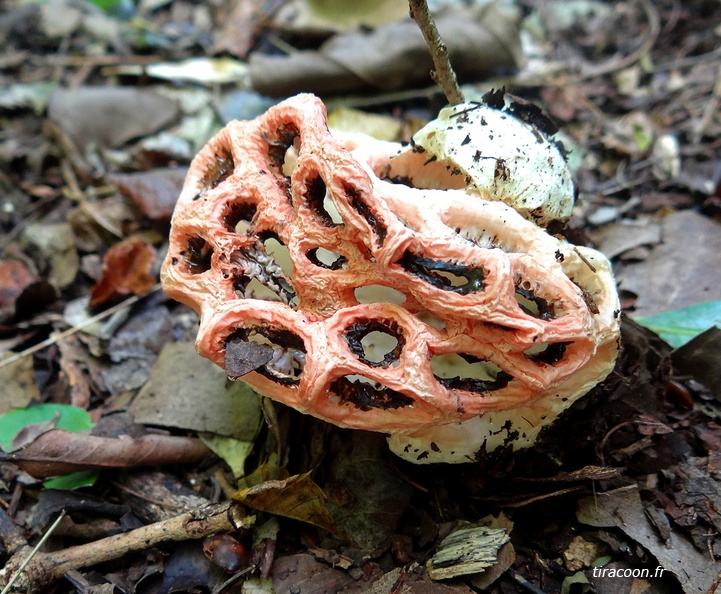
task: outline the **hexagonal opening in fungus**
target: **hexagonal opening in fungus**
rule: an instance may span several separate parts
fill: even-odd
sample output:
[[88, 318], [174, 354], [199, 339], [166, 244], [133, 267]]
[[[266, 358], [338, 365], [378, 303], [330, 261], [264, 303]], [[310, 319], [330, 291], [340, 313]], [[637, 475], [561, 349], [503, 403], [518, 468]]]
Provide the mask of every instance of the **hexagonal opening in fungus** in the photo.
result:
[[448, 388], [480, 393], [498, 390], [507, 386], [513, 377], [491, 362], [466, 353], [448, 353], [434, 356], [430, 360], [430, 365], [437, 380], [443, 385]]

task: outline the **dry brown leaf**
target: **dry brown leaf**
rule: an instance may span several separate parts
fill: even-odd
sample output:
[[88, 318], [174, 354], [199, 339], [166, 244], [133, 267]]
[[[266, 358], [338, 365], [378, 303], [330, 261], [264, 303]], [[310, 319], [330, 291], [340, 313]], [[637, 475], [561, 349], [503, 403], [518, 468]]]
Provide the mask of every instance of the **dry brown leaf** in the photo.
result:
[[8, 260], [4, 261], [0, 261], [0, 324], [10, 319], [14, 316], [16, 299], [22, 292], [33, 280], [33, 275], [22, 262], [15, 260]]
[[0, 454], [0, 460], [12, 462], [36, 478], [44, 478], [84, 470], [193, 463], [212, 455], [199, 439], [152, 434], [136, 438], [108, 438], [70, 432], [51, 428], [25, 447], [7, 454]]
[[[225, 372], [210, 362], [198, 356], [192, 342], [167, 342], [153, 366], [150, 376], [135, 398], [129, 409], [138, 423], [191, 430], [234, 438], [241, 441], [253, 441], [262, 424], [262, 415], [260, 411], [258, 396], [243, 382], [228, 382]], [[201, 394], [203, 399], [202, 408], [198, 404]]]
[[[293, 555], [282, 556], [275, 559], [272, 566], [271, 575], [275, 592], [291, 592], [295, 591], [303, 593], [330, 592], [342, 592], [346, 594], [357, 594], [368, 592], [372, 582], [376, 582], [383, 574], [377, 565], [370, 563], [364, 565], [364, 570], [359, 578], [355, 580], [346, 572], [314, 559], [312, 555], [301, 553]], [[385, 592], [390, 592], [396, 580], [393, 580]]]
[[255, 26], [260, 14], [261, 0], [233, 0], [225, 5], [228, 14], [223, 26], [216, 36], [216, 42], [211, 51], [217, 53], [227, 52], [241, 58], [245, 58], [254, 41], [256, 30]]
[[272, 28], [297, 35], [319, 36], [335, 32], [342, 32], [360, 29], [370, 30], [384, 24], [398, 21], [408, 16], [409, 9], [407, 0], [355, 0], [351, 2], [338, 2], [331, 0], [291, 0], [283, 3], [272, 18]]
[[70, 404], [79, 408], [86, 410], [90, 407], [91, 390], [90, 375], [88, 368], [92, 365], [87, 349], [81, 346], [77, 337], [70, 337], [57, 343], [60, 350], [60, 367], [69, 387], [70, 395]]
[[579, 499], [577, 506], [577, 517], [580, 522], [597, 527], [616, 527], [637, 543], [647, 549], [657, 560], [662, 567], [676, 576], [686, 594], [716, 591], [711, 589], [717, 575], [721, 573], [721, 562], [709, 559], [707, 554], [696, 549], [690, 541], [680, 532], [673, 532], [667, 544], [658, 538], [653, 526], [649, 520], [636, 485]]
[[441, 583], [433, 581], [425, 570], [419, 569], [395, 568], [373, 583], [371, 587], [362, 591], [368, 594], [384, 594], [388, 593], [397, 594], [473, 594], [474, 590], [457, 579], [448, 583]]
[[122, 238], [126, 235], [125, 230], [131, 227], [138, 218], [136, 210], [130, 205], [125, 197], [117, 193], [109, 197], [97, 200], [86, 200], [68, 213], [67, 219], [72, 227], [78, 249], [90, 253], [102, 251], [109, 245]]
[[43, 270], [48, 282], [57, 289], [68, 287], [74, 280], [77, 274], [79, 266], [79, 257], [75, 243], [75, 238], [72, 228], [68, 223], [29, 222], [20, 237], [20, 244], [25, 252], [32, 255], [38, 269]]
[[[31, 401], [40, 399], [40, 392], [37, 382], [32, 357], [23, 357], [0, 367], [0, 384], [2, 388], [2, 394], [0, 398], [0, 415], [16, 408], [22, 408], [28, 405]], [[5, 358], [11, 358], [12, 354], [0, 354], [0, 365]]]
[[57, 123], [81, 150], [92, 147], [105, 147], [116, 148], [135, 138], [147, 136], [173, 121], [180, 113], [176, 102], [149, 89], [109, 86], [107, 87], [80, 87], [72, 89], [57, 89], [52, 93], [48, 106], [48, 118]]
[[152, 220], [169, 221], [181, 190], [188, 168], [165, 168], [133, 173], [111, 175], [110, 180], [117, 184], [122, 193], [132, 199], [135, 204], [145, 216]]
[[721, 286], [718, 282], [718, 271], [721, 267], [721, 225], [712, 219], [692, 210], [684, 210], [666, 216], [662, 221], [662, 242], [652, 247], [649, 256], [645, 261], [622, 264], [617, 267], [616, 276], [622, 290], [631, 291], [639, 296], [635, 304], [635, 315], [649, 315], [681, 308], [710, 300], [721, 299]]
[[149, 272], [157, 255], [155, 249], [143, 239], [138, 237], [131, 237], [110, 248], [103, 260], [103, 274], [100, 280], [92, 288], [90, 298], [90, 307], [94, 308], [121, 299], [130, 295], [138, 294], [148, 290], [158, 281]]
[[269, 480], [255, 486], [235, 492], [233, 498], [254, 509], [305, 522], [321, 528], [345, 540], [350, 540], [337, 529], [335, 521], [326, 506], [326, 496], [321, 489], [311, 478], [309, 473], [294, 475], [284, 480]]
[[[410, 19], [379, 26], [371, 32], [361, 31], [337, 35], [322, 45], [318, 51], [299, 51], [287, 56], [269, 56], [256, 53], [249, 58], [249, 73], [254, 89], [262, 94], [273, 96], [285, 96], [300, 92], [314, 92], [318, 94], [345, 92], [370, 87], [387, 91], [431, 85], [432, 81], [429, 74], [433, 64], [423, 37], [415, 22]], [[522, 59], [516, 17], [501, 10], [494, 2], [470, 10], [448, 11], [438, 15], [436, 22], [442, 37], [446, 41], [451, 61], [460, 80], [476, 80], [503, 67], [515, 67]]]
[[629, 219], [622, 219], [603, 227], [599, 230], [596, 236], [598, 247], [609, 258], [614, 258], [640, 246], [654, 246], [662, 242], [662, 225], [657, 221], [650, 219], [633, 220]]

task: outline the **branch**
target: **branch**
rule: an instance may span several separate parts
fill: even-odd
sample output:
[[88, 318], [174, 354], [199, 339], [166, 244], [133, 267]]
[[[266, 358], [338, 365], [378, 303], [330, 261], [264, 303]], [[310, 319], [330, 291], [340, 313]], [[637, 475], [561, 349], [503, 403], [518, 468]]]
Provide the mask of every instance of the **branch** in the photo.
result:
[[419, 27], [429, 48], [435, 69], [430, 72], [431, 77], [441, 88], [449, 102], [453, 105], [464, 102], [464, 96], [458, 84], [455, 73], [450, 63], [447, 47], [441, 38], [427, 4], [427, 0], [409, 0], [410, 14]]
[[[92, 542], [52, 552], [36, 554], [26, 565], [14, 588], [21, 588], [31, 592], [39, 591], [42, 587], [62, 578], [69, 570], [82, 568], [119, 558], [128, 553], [146, 549], [162, 542], [203, 538], [217, 533], [234, 531], [252, 525], [255, 516], [244, 517], [238, 504], [230, 502], [189, 512], [124, 533], [115, 535]], [[15, 553], [0, 573], [0, 583], [10, 581], [14, 573], [18, 572], [29, 553], [29, 546]]]

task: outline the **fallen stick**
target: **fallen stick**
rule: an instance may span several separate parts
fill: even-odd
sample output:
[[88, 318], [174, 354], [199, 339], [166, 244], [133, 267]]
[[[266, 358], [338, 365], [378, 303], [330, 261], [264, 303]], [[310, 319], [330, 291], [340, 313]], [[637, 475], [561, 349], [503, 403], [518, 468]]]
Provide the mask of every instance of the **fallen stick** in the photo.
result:
[[418, 25], [428, 46], [434, 65], [434, 70], [430, 72], [431, 78], [440, 86], [451, 106], [464, 102], [464, 97], [457, 81], [456, 75], [450, 63], [447, 46], [442, 40], [428, 6], [426, 0], [409, 0], [410, 14]]
[[62, 510], [54, 522], [40, 540], [25, 558], [22, 562], [15, 574], [11, 576], [3, 589], [1, 594], [7, 594], [13, 587], [25, 568], [37, 554], [39, 550], [57, 527], [65, 516], [65, 510]]
[[218, 533], [248, 528], [254, 524], [255, 516], [246, 516], [241, 506], [233, 502], [228, 502], [188, 512], [169, 519], [144, 526], [128, 532], [112, 536], [96, 541], [48, 553], [37, 553], [26, 563], [28, 557], [31, 551], [30, 547], [25, 547], [14, 554], [0, 573], [0, 584], [7, 584], [25, 563], [21, 576], [15, 579], [14, 590], [22, 589], [28, 592], [38, 591], [43, 587], [61, 578], [70, 570], [83, 568], [119, 558], [128, 553], [146, 549], [163, 542], [188, 540], [202, 538]]

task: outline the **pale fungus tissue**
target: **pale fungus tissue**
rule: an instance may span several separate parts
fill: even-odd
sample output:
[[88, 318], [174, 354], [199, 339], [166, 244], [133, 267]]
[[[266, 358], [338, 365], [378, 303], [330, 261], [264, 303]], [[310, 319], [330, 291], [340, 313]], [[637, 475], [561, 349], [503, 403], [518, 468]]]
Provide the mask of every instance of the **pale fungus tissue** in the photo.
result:
[[161, 273], [166, 294], [194, 308], [202, 316], [196, 346], [199, 353], [266, 396], [339, 426], [387, 433], [392, 452], [413, 463], [469, 462], [503, 446], [518, 449], [531, 445], [542, 429], [610, 373], [619, 348], [619, 304], [610, 265], [603, 254], [550, 235], [540, 226], [570, 216], [574, 193], [562, 145], [552, 140], [553, 126], [534, 106], [493, 91], [482, 102], [447, 107], [406, 146], [328, 130], [323, 102], [308, 93], [291, 97], [252, 121], [228, 123], [200, 152], [192, 163], [173, 217], [169, 251]]

